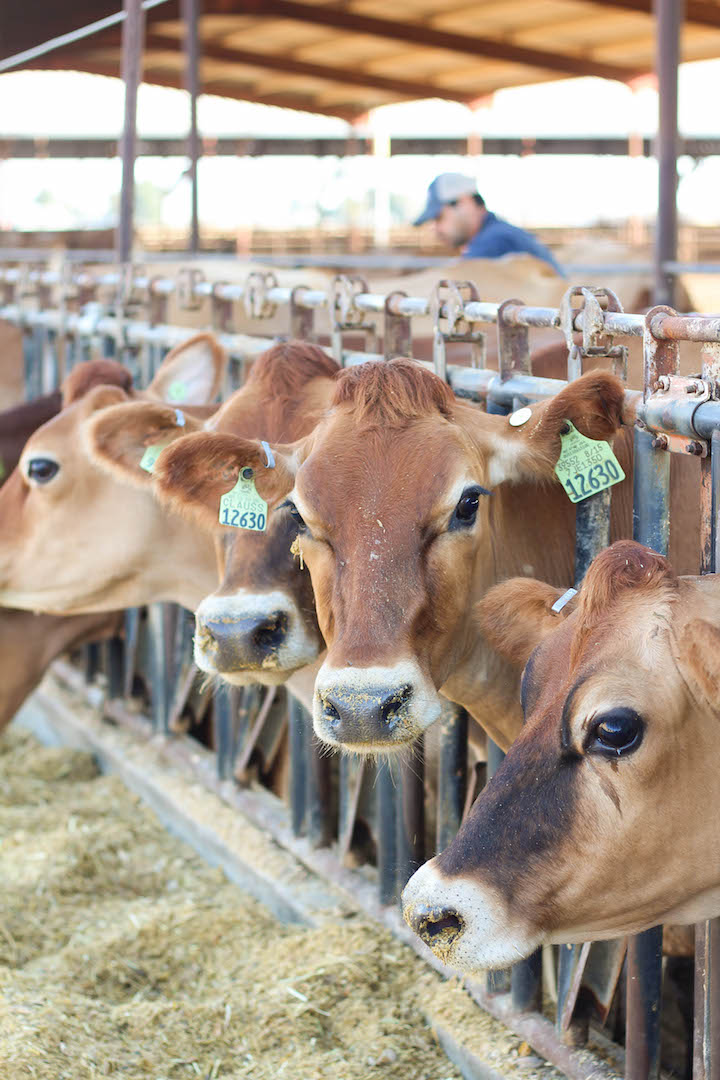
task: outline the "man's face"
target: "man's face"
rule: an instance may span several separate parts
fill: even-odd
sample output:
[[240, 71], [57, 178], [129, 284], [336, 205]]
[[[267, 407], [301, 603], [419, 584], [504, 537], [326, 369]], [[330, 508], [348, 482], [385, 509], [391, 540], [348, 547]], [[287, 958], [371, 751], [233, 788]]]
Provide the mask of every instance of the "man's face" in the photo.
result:
[[464, 195], [450, 203], [445, 205], [434, 222], [436, 233], [439, 239], [450, 247], [459, 248], [466, 244], [476, 232], [479, 226], [478, 218], [480, 209], [472, 196]]

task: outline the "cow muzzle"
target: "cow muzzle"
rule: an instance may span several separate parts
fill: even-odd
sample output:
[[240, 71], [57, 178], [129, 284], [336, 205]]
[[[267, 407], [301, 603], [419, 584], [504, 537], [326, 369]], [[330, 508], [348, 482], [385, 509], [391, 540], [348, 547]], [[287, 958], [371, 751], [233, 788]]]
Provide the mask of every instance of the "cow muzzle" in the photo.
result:
[[358, 753], [367, 753], [404, 746], [412, 742], [439, 716], [441, 705], [437, 694], [413, 662], [401, 662], [393, 667], [353, 668], [336, 669], [323, 664], [316, 681], [313, 712], [314, 728], [319, 738], [332, 745], [341, 746]]
[[436, 858], [421, 867], [408, 882], [402, 894], [403, 917], [411, 928], [442, 962], [450, 967], [469, 973], [476, 973], [481, 970], [503, 968], [529, 955], [540, 942], [540, 937], [530, 934], [511, 917], [494, 891], [468, 877], [446, 877], [437, 865]]
[[314, 661], [319, 653], [319, 640], [308, 633], [292, 598], [274, 592], [266, 594], [237, 594], [230, 596], [212, 596], [203, 601], [196, 612], [196, 630], [194, 648], [195, 662], [201, 670], [214, 674], [235, 685], [257, 682], [275, 684], [284, 682], [292, 672]]

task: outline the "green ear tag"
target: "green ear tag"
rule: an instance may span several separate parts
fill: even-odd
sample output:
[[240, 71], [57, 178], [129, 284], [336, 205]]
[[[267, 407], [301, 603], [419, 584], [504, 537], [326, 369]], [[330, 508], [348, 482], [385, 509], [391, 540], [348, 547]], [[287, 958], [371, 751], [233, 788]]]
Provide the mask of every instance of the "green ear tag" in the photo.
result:
[[608, 442], [593, 440], [579, 433], [570, 421], [566, 421], [568, 432], [561, 435], [561, 453], [555, 468], [555, 472], [572, 502], [577, 503], [625, 479], [625, 475]]
[[170, 384], [168, 392], [169, 399], [172, 401], [180, 401], [185, 400], [188, 392], [188, 389], [186, 383], [180, 380], [175, 380]]
[[139, 463], [141, 468], [150, 473], [152, 473], [156, 462], [161, 453], [166, 447], [166, 445], [153, 444], [147, 447]]
[[241, 468], [236, 485], [233, 489], [223, 495], [220, 500], [219, 522], [224, 525], [254, 531], [265, 531], [267, 523], [267, 504], [258, 494], [255, 487], [254, 474], [251, 468]]

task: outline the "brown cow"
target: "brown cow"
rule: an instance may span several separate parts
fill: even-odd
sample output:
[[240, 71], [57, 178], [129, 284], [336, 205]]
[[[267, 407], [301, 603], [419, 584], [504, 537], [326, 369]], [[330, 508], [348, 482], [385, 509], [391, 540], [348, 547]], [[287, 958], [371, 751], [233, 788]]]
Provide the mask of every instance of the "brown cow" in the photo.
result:
[[55, 391], [3, 411], [0, 415], [0, 483], [4, 482], [17, 465], [23, 448], [28, 438], [38, 427], [52, 418], [61, 409], [62, 399], [60, 391]]
[[110, 360], [78, 365], [63, 385], [65, 407], [62, 412], [38, 429], [27, 442], [18, 467], [0, 492], [0, 603], [6, 606], [64, 614], [111, 610], [157, 600], [172, 600], [191, 608], [214, 586], [216, 570], [212, 546], [198, 529], [169, 519], [153, 497], [110, 478], [100, 469], [91, 465], [79, 434], [88, 417], [115, 402], [146, 398], [169, 398], [174, 407], [165, 407], [178, 427], [192, 425], [191, 411], [207, 415], [212, 409], [197, 407], [216, 398], [226, 362], [224, 354], [210, 334], [198, 335], [169, 353], [145, 393], [133, 391], [128, 370]]
[[[240, 686], [255, 681], [269, 685], [285, 681], [291, 673], [316, 660], [323, 646], [317, 623], [309, 575], [300, 573], [290, 549], [298, 529], [287, 510], [272, 514], [264, 533], [220, 526], [217, 504], [213, 513], [199, 519], [215, 537], [221, 586], [203, 600], [196, 612], [195, 661], [200, 669]], [[321, 348], [301, 342], [278, 343], [257, 359], [245, 383], [204, 426], [219, 440], [225, 432], [242, 433], [245, 437], [284, 442], [297, 439], [312, 429], [330, 401], [338, 368]], [[193, 447], [208, 436], [201, 434], [185, 435], [176, 427], [172, 411], [145, 403], [141, 405], [120, 405], [106, 409], [88, 423], [88, 441], [95, 461], [130, 483], [149, 488], [153, 479], [164, 476], [164, 462], [171, 451], [169, 447], [156, 462], [152, 476], [138, 466], [143, 446], [154, 438], [163, 444], [174, 437], [185, 446], [188, 463], [182, 484], [192, 486], [195, 474]], [[170, 498], [170, 505], [182, 513], [186, 508], [184, 502]], [[201, 456], [200, 469], [206, 468]]]
[[415, 873], [404, 891], [404, 913], [408, 922], [442, 960], [464, 970], [504, 966], [530, 953], [541, 943], [580, 942], [638, 932], [663, 922], [690, 923], [720, 915], [720, 860], [716, 840], [720, 776], [717, 733], [720, 722], [720, 575], [677, 578], [667, 559], [632, 541], [622, 541], [603, 552], [591, 565], [574, 611], [568, 617], [550, 610], [558, 592], [537, 580], [509, 581], [492, 590], [480, 605], [481, 624], [491, 642], [516, 664], [527, 662], [521, 687], [527, 724], [449, 847]]
[[[337, 379], [333, 408], [306, 439], [275, 449], [276, 468], [268, 469], [259, 443], [219, 434], [194, 435], [177, 441], [160, 459], [155, 482], [210, 523], [216, 519], [221, 494], [231, 488], [241, 466], [255, 468], [257, 489], [273, 507], [290, 495], [287, 508], [300, 527], [300, 551], [311, 572], [321, 630], [330, 648], [316, 683], [314, 727], [321, 739], [361, 751], [388, 749], [409, 743], [437, 717], [441, 704], [438, 692], [463, 705], [504, 748], [521, 728], [515, 673], [480, 639], [472, 619], [472, 604], [493, 584], [507, 575], [538, 573], [552, 582], [567, 584], [572, 578], [574, 509], [552, 474], [566, 418], [594, 439], [611, 437], [620, 423], [624, 388], [612, 375], [598, 371], [576, 381], [551, 400], [533, 407], [526, 423], [519, 427], [455, 398], [444, 382], [412, 361], [402, 359], [347, 369]], [[628, 491], [624, 500], [625, 528], [629, 528]]]
[[0, 653], [2, 669], [0, 673], [0, 732], [6, 727], [31, 692], [38, 686], [51, 662], [65, 652], [91, 642], [103, 641], [120, 632], [122, 627], [122, 614], [115, 612], [68, 616], [57, 616], [10, 609], [0, 609]]
[[[54, 616], [10, 609], [0, 609], [0, 732], [8, 724], [31, 692], [38, 685], [51, 661], [65, 651], [91, 641], [102, 640], [118, 632], [121, 626], [121, 614], [108, 613], [76, 616]], [[58, 412], [63, 401], [60, 390], [3, 411], [0, 415], [0, 485], [17, 464], [25, 443], [34, 430]]]

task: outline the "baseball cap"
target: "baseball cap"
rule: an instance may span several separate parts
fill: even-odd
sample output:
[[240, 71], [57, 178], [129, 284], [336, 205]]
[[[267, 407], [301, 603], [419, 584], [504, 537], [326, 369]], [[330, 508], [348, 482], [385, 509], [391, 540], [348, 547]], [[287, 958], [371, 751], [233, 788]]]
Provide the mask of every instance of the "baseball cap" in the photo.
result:
[[477, 184], [474, 178], [458, 173], [447, 172], [439, 175], [429, 185], [426, 204], [420, 216], [413, 222], [413, 226], [418, 226], [437, 217], [444, 206], [467, 194], [472, 195], [478, 193]]

